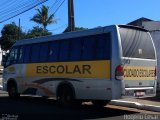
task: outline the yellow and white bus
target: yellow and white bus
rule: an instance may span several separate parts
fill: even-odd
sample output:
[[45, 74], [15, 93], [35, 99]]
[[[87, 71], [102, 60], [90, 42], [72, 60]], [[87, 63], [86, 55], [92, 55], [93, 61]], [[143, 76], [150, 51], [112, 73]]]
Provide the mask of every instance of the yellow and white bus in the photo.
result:
[[8, 92], [10, 97], [13, 98], [17, 97], [21, 94], [45, 96], [50, 97], [54, 97], [59, 100], [63, 104], [70, 104], [77, 100], [85, 101], [86, 100], [91, 100], [95, 104], [100, 105], [104, 105], [113, 99], [127, 98], [132, 97], [148, 97], [155, 96], [156, 92], [156, 69], [157, 63], [154, 44], [150, 35], [149, 32], [144, 29], [132, 26], [118, 25], [110, 26], [75, 32], [66, 33], [58, 35], [56, 35], [16, 41], [5, 60], [3, 78], [3, 89]]

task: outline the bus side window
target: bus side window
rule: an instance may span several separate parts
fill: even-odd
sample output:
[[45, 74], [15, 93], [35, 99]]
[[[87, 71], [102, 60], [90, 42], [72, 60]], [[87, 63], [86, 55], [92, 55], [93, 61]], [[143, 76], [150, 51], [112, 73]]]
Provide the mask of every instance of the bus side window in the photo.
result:
[[24, 47], [24, 52], [25, 50], [24, 55], [24, 63], [29, 63], [30, 61], [30, 57], [31, 55], [30, 54], [31, 50], [31, 46], [28, 45]]
[[4, 66], [13, 65], [11, 64], [16, 64], [17, 62], [18, 52], [18, 48], [16, 47], [14, 47], [9, 54], [8, 58], [7, 59], [6, 65]]
[[103, 39], [105, 40], [104, 53], [104, 59], [111, 59], [111, 35], [112, 34], [108, 33], [103, 35]]
[[68, 40], [64, 40], [60, 41], [60, 46], [59, 59], [61, 61], [68, 61], [69, 59], [69, 45], [70, 41]]
[[32, 63], [39, 62], [39, 58], [40, 50], [40, 44], [33, 44], [31, 50], [31, 61]]
[[24, 49], [25, 51], [24, 46], [20, 46], [19, 48], [18, 57], [17, 63], [23, 63], [24, 55], [24, 51], [25, 53]]
[[42, 43], [40, 46], [40, 56], [39, 60], [40, 58], [40, 62], [47, 62], [48, 58], [49, 50], [49, 44], [47, 43]]
[[54, 42], [50, 42], [49, 45], [50, 45], [49, 48], [49, 60], [50, 62], [54, 61], [58, 61], [59, 49], [59, 41], [52, 41]]
[[96, 53], [95, 56], [96, 54], [96, 59], [101, 60], [106, 59], [110, 59], [110, 51], [111, 53], [110, 48], [110, 34], [108, 33], [109, 34], [105, 34], [97, 35], [96, 37], [97, 45], [96, 49]]
[[76, 39], [72, 39], [70, 43], [70, 47], [71, 45], [70, 50], [70, 61], [76, 61], [81, 60], [82, 44], [82, 40], [79, 38], [74, 38]]
[[94, 36], [89, 36], [91, 37], [85, 37], [84, 40], [83, 46], [82, 50], [83, 48], [82, 59], [85, 60], [94, 60], [95, 59], [95, 55], [96, 43], [96, 39], [95, 41]]

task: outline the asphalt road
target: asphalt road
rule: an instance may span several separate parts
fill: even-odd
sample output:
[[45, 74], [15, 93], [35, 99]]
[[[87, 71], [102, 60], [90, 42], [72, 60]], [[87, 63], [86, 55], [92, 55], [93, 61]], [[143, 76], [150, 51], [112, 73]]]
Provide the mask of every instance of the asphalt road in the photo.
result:
[[[129, 108], [125, 108], [117, 106], [108, 105], [108, 106], [102, 108], [98, 108], [94, 106], [90, 105], [86, 105], [78, 106], [74, 108], [68, 108], [58, 105], [57, 101], [56, 101], [52, 99], [45, 99], [40, 97], [22, 96], [21, 97], [21, 98], [16, 100], [10, 99], [8, 98], [7, 94], [2, 91], [0, 91], [0, 119], [8, 118], [12, 119], [14, 118], [20, 120], [18, 119], [23, 119], [29, 120], [33, 119], [40, 120], [62, 120], [60, 119], [67, 120], [82, 120], [87, 119], [92, 120], [90, 119], [101, 120], [124, 120], [125, 116], [132, 116], [144, 114], [148, 114], [152, 113], [153, 114], [157, 114], [155, 113], [154, 113], [146, 111], [142, 111], [134, 109]], [[159, 118], [160, 120], [160, 115]], [[159, 119], [154, 119], [157, 120]]]

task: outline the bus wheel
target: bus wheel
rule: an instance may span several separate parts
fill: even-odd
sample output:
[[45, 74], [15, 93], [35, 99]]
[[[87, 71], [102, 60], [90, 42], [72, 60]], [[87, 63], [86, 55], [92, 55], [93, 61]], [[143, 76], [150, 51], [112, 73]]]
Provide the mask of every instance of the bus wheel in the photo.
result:
[[73, 105], [74, 100], [73, 93], [71, 88], [66, 86], [67, 87], [64, 86], [59, 89], [58, 98], [61, 105], [65, 106], [69, 106]]
[[14, 83], [10, 83], [8, 87], [8, 94], [10, 98], [18, 98], [20, 95], [17, 90], [17, 88], [15, 84]]
[[109, 101], [105, 100], [94, 100], [92, 101], [93, 105], [100, 107], [103, 107], [111, 101], [107, 100]]

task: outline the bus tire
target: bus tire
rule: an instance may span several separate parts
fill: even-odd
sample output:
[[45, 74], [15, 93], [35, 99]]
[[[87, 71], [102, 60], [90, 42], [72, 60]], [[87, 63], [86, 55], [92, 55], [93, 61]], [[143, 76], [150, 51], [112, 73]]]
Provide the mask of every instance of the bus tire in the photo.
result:
[[8, 93], [9, 97], [15, 99], [15, 98], [19, 98], [20, 97], [20, 93], [19, 95], [16, 84], [14, 82], [10, 82], [12, 83], [9, 83], [8, 88]]
[[94, 106], [101, 107], [103, 107], [111, 101], [108, 100], [93, 100], [92, 102]]
[[68, 86], [63, 86], [59, 88], [58, 93], [58, 99], [60, 104], [64, 106], [72, 106], [74, 102], [74, 97], [72, 89]]

